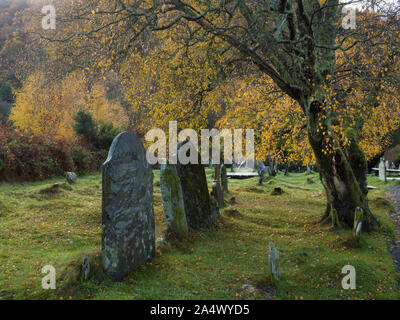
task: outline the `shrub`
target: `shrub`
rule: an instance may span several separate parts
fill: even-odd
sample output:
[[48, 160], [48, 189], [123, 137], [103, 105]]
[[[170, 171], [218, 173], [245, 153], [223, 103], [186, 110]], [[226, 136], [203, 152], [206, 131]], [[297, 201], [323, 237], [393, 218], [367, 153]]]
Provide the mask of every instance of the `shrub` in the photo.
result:
[[9, 103], [0, 99], [0, 121], [4, 122], [5, 123], [7, 122], [10, 111], [12, 107], [13, 106]]
[[78, 174], [82, 174], [87, 173], [90, 169], [90, 159], [89, 155], [85, 152], [81, 150], [73, 150], [72, 152], [72, 156], [75, 167]]
[[0, 181], [27, 181], [42, 180], [58, 176], [64, 176], [65, 172], [70, 171], [76, 171], [81, 174], [99, 170], [101, 163], [105, 160], [101, 152], [89, 148], [82, 142], [70, 146], [63, 140], [58, 140], [46, 137], [37, 137], [26, 131], [15, 130], [8, 126], [0, 123]]
[[78, 137], [82, 138], [89, 143], [94, 147], [99, 150], [108, 150], [111, 145], [113, 140], [121, 131], [120, 129], [114, 127], [111, 122], [105, 122], [98, 124], [96, 123], [91, 114], [91, 113], [85, 110], [81, 109], [77, 113], [74, 117], [74, 122], [73, 127], [75, 132]]
[[9, 103], [14, 103], [15, 98], [13, 93], [12, 90], [13, 90], [11, 85], [7, 82], [2, 82], [0, 85], [0, 100], [5, 101]]
[[120, 133], [120, 129], [114, 128], [113, 124], [110, 122], [106, 122], [101, 124], [99, 130], [96, 141], [95, 142], [95, 147], [101, 150], [108, 150], [110, 147], [114, 138]]
[[83, 109], [80, 109], [74, 116], [73, 118], [75, 122], [73, 125], [74, 130], [77, 135], [84, 138], [89, 142], [93, 144], [94, 144], [97, 134], [97, 126], [90, 112], [87, 111]]

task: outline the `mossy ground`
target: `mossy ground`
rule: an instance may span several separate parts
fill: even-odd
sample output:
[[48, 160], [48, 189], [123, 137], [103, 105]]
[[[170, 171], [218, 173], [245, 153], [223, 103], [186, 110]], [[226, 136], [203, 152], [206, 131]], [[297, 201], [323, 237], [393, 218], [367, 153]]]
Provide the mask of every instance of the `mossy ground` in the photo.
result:
[[[369, 234], [362, 234], [360, 245], [351, 245], [352, 231], [340, 229], [335, 231], [328, 225], [322, 225], [318, 223], [325, 209], [325, 197], [317, 174], [309, 175], [292, 173], [288, 176], [280, 175], [258, 187], [258, 178], [243, 180], [229, 180], [229, 194], [225, 194], [225, 200], [236, 197], [236, 202], [221, 212], [221, 218], [213, 228], [199, 232], [193, 232], [185, 242], [158, 246], [156, 259], [134, 272], [121, 283], [113, 283], [102, 273], [100, 265], [101, 235], [101, 174], [81, 177], [72, 190], [61, 190], [56, 193], [39, 193], [42, 189], [63, 181], [59, 179], [37, 183], [13, 184], [0, 184], [0, 299], [244, 299], [265, 298], [264, 292], [274, 292], [274, 299], [400, 299], [396, 281], [399, 275], [395, 271], [392, 259], [388, 251], [394, 236], [394, 228], [389, 216], [390, 206], [374, 199], [383, 198], [387, 185], [370, 175], [367, 182], [379, 188], [370, 192], [371, 208], [382, 223], [381, 229]], [[268, 243], [273, 241], [280, 253], [282, 280], [278, 283], [272, 280], [268, 267]], [[154, 189], [154, 202], [157, 236], [162, 236], [165, 228], [159, 184], [159, 172], [155, 170]], [[354, 265], [357, 273], [357, 290], [341, 290], [341, 268], [348, 264]], [[57, 290], [43, 290], [41, 286], [41, 268], [45, 265], [53, 265], [57, 271]], [[80, 264], [84, 255], [89, 256], [93, 269], [92, 279], [85, 283], [79, 278]], [[242, 290], [243, 284], [249, 284], [262, 289], [254, 293]], [[285, 192], [281, 195], [270, 195], [277, 186]], [[210, 189], [212, 181], [212, 171], [207, 168], [207, 178]], [[316, 183], [307, 183], [307, 178], [311, 178]]]

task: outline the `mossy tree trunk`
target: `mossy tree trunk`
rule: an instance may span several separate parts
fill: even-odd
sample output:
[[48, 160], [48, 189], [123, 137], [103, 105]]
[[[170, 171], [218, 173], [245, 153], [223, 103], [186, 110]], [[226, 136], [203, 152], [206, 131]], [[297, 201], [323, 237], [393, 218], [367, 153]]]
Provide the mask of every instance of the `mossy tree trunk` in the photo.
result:
[[371, 231], [377, 222], [370, 210], [368, 205], [367, 196], [366, 178], [364, 169], [366, 164], [365, 158], [361, 150], [358, 145], [357, 139], [353, 136], [349, 137], [350, 145], [344, 149], [337, 140], [331, 129], [331, 118], [328, 109], [324, 107], [324, 103], [310, 98], [302, 102], [302, 106], [307, 118], [307, 126], [309, 142], [314, 152], [316, 158], [321, 180], [325, 190], [327, 198], [327, 207], [324, 218], [329, 221], [332, 221], [332, 214], [335, 210], [340, 224], [353, 228], [355, 208], [359, 207], [364, 210], [363, 223], [363, 229], [366, 231]]

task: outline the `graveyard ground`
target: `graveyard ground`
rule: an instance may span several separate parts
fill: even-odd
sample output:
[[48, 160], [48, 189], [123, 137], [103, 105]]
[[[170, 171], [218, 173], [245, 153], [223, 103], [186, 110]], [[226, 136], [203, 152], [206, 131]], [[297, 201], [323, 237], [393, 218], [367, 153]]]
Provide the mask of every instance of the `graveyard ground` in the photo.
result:
[[[0, 184], [0, 299], [225, 299], [400, 299], [396, 281], [398, 277], [388, 250], [394, 238], [394, 228], [388, 213], [392, 206], [383, 200], [375, 199], [384, 197], [387, 185], [395, 185], [395, 181], [385, 185], [373, 176], [369, 176], [369, 184], [379, 188], [370, 192], [371, 207], [382, 223], [381, 229], [370, 234], [363, 234], [359, 248], [352, 243], [350, 230], [335, 231], [329, 226], [317, 224], [324, 210], [324, 195], [317, 174], [308, 175], [292, 173], [288, 176], [280, 175], [261, 186], [257, 186], [257, 178], [246, 180], [229, 180], [230, 193], [225, 196], [226, 200], [236, 197], [236, 203], [223, 210], [220, 221], [211, 229], [193, 233], [184, 243], [158, 244], [156, 259], [133, 273], [121, 283], [114, 283], [105, 277], [98, 266], [101, 241], [101, 174], [80, 177], [78, 184], [67, 190], [62, 188], [56, 192], [41, 193], [40, 191], [63, 179], [56, 179], [39, 183], [11, 184]], [[159, 184], [159, 174], [155, 170], [154, 189], [154, 201], [157, 237], [162, 237], [165, 228]], [[279, 282], [273, 281], [268, 270], [268, 245], [272, 240], [280, 252], [280, 264], [283, 274]], [[41, 289], [41, 268], [45, 265], [54, 265], [57, 271], [57, 290], [46, 290]], [[342, 266], [352, 264], [357, 270], [357, 290], [341, 290]], [[79, 278], [79, 265], [84, 255], [89, 256], [92, 266], [92, 277], [87, 283]], [[271, 195], [271, 191], [279, 186], [286, 192], [282, 195]], [[207, 169], [207, 176], [211, 187], [212, 171]], [[307, 183], [308, 177], [314, 183]]]

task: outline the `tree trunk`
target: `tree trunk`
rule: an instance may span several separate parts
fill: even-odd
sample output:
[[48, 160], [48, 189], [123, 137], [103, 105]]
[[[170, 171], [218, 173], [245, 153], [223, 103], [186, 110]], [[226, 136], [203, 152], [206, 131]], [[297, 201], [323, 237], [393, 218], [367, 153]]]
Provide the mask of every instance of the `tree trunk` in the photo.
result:
[[[327, 198], [327, 207], [324, 218], [325, 219], [333, 220], [331, 214], [336, 212], [340, 224], [349, 227], [353, 227], [355, 210], [358, 206], [364, 210], [363, 221], [363, 230], [368, 231], [372, 230], [377, 221], [373, 216], [369, 208], [365, 192], [366, 186], [365, 170], [353, 170], [353, 168], [360, 168], [364, 166], [365, 157], [359, 147], [356, 139], [351, 139], [351, 143], [347, 153], [341, 146], [331, 129], [330, 122], [331, 121], [329, 112], [319, 101], [310, 99], [302, 105], [307, 117], [307, 127], [310, 144], [314, 152], [316, 159], [321, 181], [325, 189]], [[357, 172], [358, 178], [353, 172]], [[349, 161], [353, 161], [352, 165]]]

